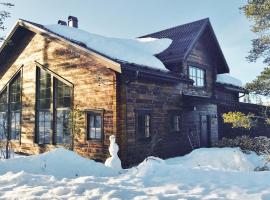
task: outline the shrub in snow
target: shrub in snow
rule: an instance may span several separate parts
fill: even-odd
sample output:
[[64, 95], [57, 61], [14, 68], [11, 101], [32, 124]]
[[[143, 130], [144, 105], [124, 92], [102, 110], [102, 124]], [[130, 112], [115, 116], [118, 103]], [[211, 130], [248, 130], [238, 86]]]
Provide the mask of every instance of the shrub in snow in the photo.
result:
[[249, 129], [253, 126], [255, 125], [255, 121], [253, 120], [254, 116], [254, 114], [248, 113], [250, 114], [245, 114], [241, 112], [227, 112], [229, 113], [225, 113], [222, 115], [224, 123], [227, 123], [232, 125], [232, 128], [242, 128]]
[[215, 146], [220, 147], [240, 147], [242, 150], [247, 151], [253, 151], [257, 153], [259, 155], [266, 154], [270, 154], [266, 151], [269, 151], [270, 147], [270, 138], [268, 138], [264, 136], [255, 137], [253, 138], [249, 136], [245, 135], [241, 136], [239, 136], [235, 138], [232, 139], [228, 138], [223, 138], [219, 141], [217, 142]]
[[117, 152], [118, 154], [119, 148], [116, 142], [115, 141], [115, 136], [113, 135], [111, 135], [109, 139], [110, 141], [109, 152], [111, 156], [111, 157], [108, 158], [105, 162], [105, 166], [112, 168], [116, 170], [121, 170], [122, 168], [121, 164], [121, 160], [119, 158]]
[[[240, 147], [244, 152], [248, 153], [249, 151], [253, 151], [257, 153], [258, 155], [262, 155], [264, 157], [265, 161], [265, 165], [268, 165], [266, 164], [270, 163], [270, 138], [268, 138], [264, 136], [255, 137], [253, 138], [249, 136], [245, 135], [243, 136], [239, 136], [235, 138], [231, 139], [227, 138], [224, 138], [216, 143], [216, 146], [221, 147]], [[264, 165], [263, 170], [265, 170], [268, 168], [265, 166]], [[262, 171], [260, 170], [258, 169], [258, 171]]]

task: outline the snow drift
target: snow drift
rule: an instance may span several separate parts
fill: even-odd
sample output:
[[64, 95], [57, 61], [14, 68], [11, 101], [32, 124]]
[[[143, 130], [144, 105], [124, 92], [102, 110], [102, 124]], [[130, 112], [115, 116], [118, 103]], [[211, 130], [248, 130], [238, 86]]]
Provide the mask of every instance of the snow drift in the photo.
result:
[[48, 25], [44, 26], [51, 31], [68, 39], [85, 44], [89, 48], [107, 56], [111, 58], [127, 62], [155, 68], [162, 70], [167, 70], [161, 61], [153, 55], [160, 53], [168, 48], [172, 41], [173, 40], [167, 39], [144, 38], [142, 39], [130, 39], [112, 38], [90, 33], [86, 31], [80, 29], [67, 26], [59, 25]]
[[254, 171], [255, 168], [264, 164], [264, 160], [262, 156], [258, 156], [253, 151], [248, 154], [242, 152], [240, 148], [200, 148], [202, 149], [197, 149], [193, 151], [189, 154], [185, 156], [181, 157], [173, 158], [166, 160], [166, 163], [170, 165], [180, 165], [187, 168], [198, 168], [218, 170], [227, 171]]
[[245, 154], [238, 148], [203, 148], [195, 150], [186, 156], [173, 158], [167, 160], [163, 160], [155, 157], [149, 157], [136, 167], [128, 169], [119, 174], [100, 163], [85, 159], [74, 153], [63, 149], [58, 149], [54, 151], [40, 155], [0, 161], [0, 199], [198, 199], [240, 200], [253, 199], [270, 200], [270, 171], [257, 172], [253, 171], [255, 167], [260, 166], [264, 164], [262, 158], [253, 153], [249, 154]]
[[5, 160], [0, 160], [0, 174], [5, 174], [3, 173], [11, 172], [15, 173], [23, 171], [28, 173], [37, 174], [47, 175], [51, 175], [57, 178], [72, 178], [80, 176], [112, 176], [117, 174], [117, 172], [113, 170], [108, 168], [101, 163], [96, 162], [80, 156], [74, 152], [61, 148], [54, 149], [56, 150], [38, 155], [34, 155], [30, 156], [11, 159]]

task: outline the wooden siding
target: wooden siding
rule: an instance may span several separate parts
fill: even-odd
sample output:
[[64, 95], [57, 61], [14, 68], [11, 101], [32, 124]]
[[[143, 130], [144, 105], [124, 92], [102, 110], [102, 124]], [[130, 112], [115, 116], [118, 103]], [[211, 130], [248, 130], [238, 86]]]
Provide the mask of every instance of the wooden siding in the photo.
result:
[[0, 77], [0, 88], [1, 90], [18, 69], [22, 67], [23, 76], [22, 87], [22, 113], [21, 136], [21, 144], [16, 142], [14, 144], [17, 150], [25, 153], [34, 154], [45, 151], [55, 147], [51, 145], [46, 145], [42, 147], [34, 143], [35, 133], [35, 99], [36, 65], [35, 61], [72, 83], [74, 86], [74, 105], [77, 105], [79, 109], [83, 110], [90, 109], [104, 109], [104, 141], [100, 142], [96, 142], [86, 141], [85, 133], [85, 129], [82, 130], [83, 134], [79, 141], [75, 143], [75, 150], [84, 156], [104, 161], [108, 156], [109, 135], [117, 133], [116, 124], [116, 73], [108, 68], [109, 63], [93, 56], [87, 55], [71, 46], [44, 37], [37, 34], [31, 38], [25, 37], [20, 43], [26, 43], [22, 52], [16, 56], [15, 61], [6, 63], [5, 66], [1, 66]]
[[187, 74], [188, 76], [188, 70], [189, 66], [192, 66], [200, 68], [204, 70], [205, 70], [205, 84], [206, 84], [204, 88], [199, 88], [192, 86], [190, 86], [188, 93], [200, 96], [206, 96], [211, 97], [213, 94], [214, 84], [216, 80], [217, 67], [213, 61], [211, 57], [211, 53], [208, 46], [206, 42], [207, 40], [207, 35], [203, 34], [193, 48], [191, 52], [183, 66], [183, 72]]

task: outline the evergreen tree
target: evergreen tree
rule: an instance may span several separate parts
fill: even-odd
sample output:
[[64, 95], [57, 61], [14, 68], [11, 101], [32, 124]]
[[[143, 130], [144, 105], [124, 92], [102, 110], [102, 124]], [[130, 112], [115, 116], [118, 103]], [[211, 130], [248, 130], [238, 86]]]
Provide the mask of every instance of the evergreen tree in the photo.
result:
[[270, 0], [248, 0], [247, 4], [241, 8], [248, 19], [252, 21], [253, 23], [251, 30], [253, 32], [257, 34], [257, 38], [253, 39], [252, 42], [252, 48], [248, 57], [247, 57], [250, 62], [255, 62], [259, 58], [263, 58], [264, 63], [265, 63], [270, 66]]
[[[247, 4], [240, 8], [243, 11], [247, 18], [253, 22], [252, 26], [251, 31], [257, 34], [257, 38], [252, 40], [252, 47], [247, 58], [249, 62], [256, 62], [260, 58], [262, 58], [264, 63], [270, 66], [270, 0], [247, 0]], [[265, 120], [266, 124], [270, 125], [270, 121], [268, 108], [266, 106], [266, 111], [262, 113], [262, 117], [255, 116], [252, 113], [246, 114], [238, 112], [231, 112], [223, 114], [223, 119], [225, 123], [230, 123], [234, 127], [240, 127], [244, 128], [249, 129], [255, 124], [253, 119], [259, 118]], [[262, 95], [270, 97], [270, 67], [266, 67], [256, 79], [251, 82], [246, 84], [246, 88], [253, 94], [258, 95]]]
[[[0, 12], [0, 30], [4, 31], [6, 28], [4, 24], [5, 20], [10, 17], [10, 12], [6, 11], [7, 10], [3, 10], [1, 11]], [[1, 5], [5, 7], [9, 8], [13, 6], [14, 6], [14, 4], [8, 3], [0, 3], [0, 5]], [[5, 39], [2, 37], [0, 37], [0, 41], [2, 41]]]

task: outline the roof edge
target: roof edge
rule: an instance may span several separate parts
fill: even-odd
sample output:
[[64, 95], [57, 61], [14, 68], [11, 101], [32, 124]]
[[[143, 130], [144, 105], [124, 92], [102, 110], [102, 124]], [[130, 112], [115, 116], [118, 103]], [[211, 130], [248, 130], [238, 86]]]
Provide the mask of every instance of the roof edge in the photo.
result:
[[206, 17], [205, 22], [201, 29], [196, 37], [196, 38], [192, 43], [186, 53], [183, 59], [186, 60], [188, 56], [191, 52], [197, 42], [198, 41], [208, 25], [213, 36], [213, 38], [215, 42], [217, 45], [218, 50], [219, 50], [224, 63], [225, 63], [225, 69], [226, 67], [225, 71], [222, 71], [222, 73], [229, 73], [230, 71], [229, 67], [225, 58], [222, 50], [218, 41], [215, 33], [212, 26], [209, 18], [207, 18]]
[[97, 52], [92, 51], [83, 47], [68, 40], [52, 32], [50, 32], [46, 30], [35, 25], [34, 24], [22, 19], [19, 19], [15, 24], [12, 29], [11, 31], [7, 36], [5, 40], [0, 48], [0, 54], [7, 44], [19, 26], [23, 27], [35, 33], [40, 34], [44, 34], [54, 38], [58, 40], [66, 43], [85, 52], [98, 58], [102, 59], [107, 62], [111, 64], [112, 65], [106, 66], [106, 67], [111, 69], [119, 73], [121, 73], [121, 64], [115, 61], [110, 58], [100, 54]]

